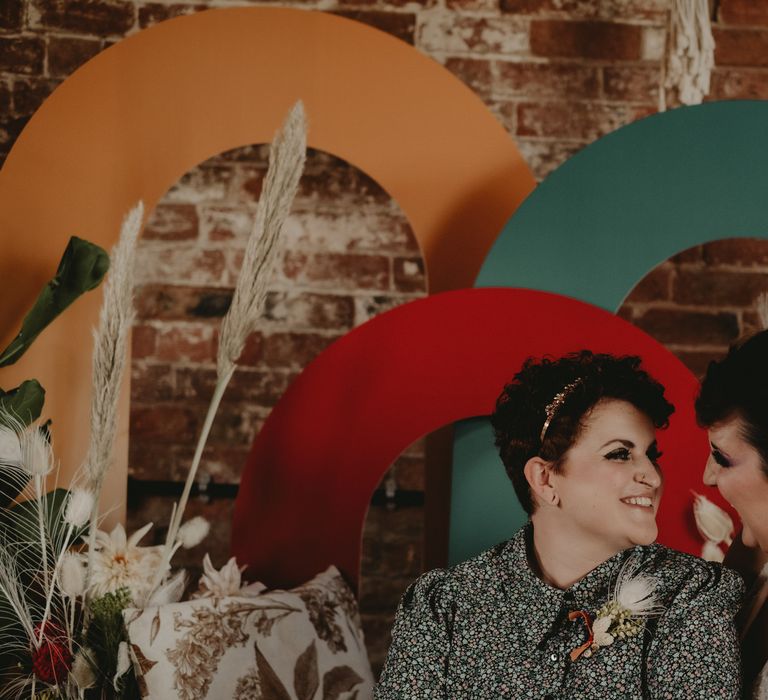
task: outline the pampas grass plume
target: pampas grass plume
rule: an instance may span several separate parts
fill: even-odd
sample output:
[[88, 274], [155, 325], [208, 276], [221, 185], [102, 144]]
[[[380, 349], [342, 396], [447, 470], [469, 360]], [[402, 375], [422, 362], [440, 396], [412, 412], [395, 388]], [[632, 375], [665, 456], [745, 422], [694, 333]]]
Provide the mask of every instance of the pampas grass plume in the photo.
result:
[[74, 528], [79, 528], [85, 525], [88, 521], [91, 515], [94, 504], [94, 496], [90, 491], [76, 487], [70, 491], [64, 518], [65, 522]]
[[61, 591], [69, 598], [77, 598], [83, 594], [85, 590], [85, 570], [80, 555], [69, 552], [64, 555], [62, 561], [59, 575]]
[[200, 544], [210, 531], [210, 524], [204, 517], [197, 516], [184, 523], [180, 528], [178, 534], [178, 540], [182, 548], [186, 549], [190, 549]]

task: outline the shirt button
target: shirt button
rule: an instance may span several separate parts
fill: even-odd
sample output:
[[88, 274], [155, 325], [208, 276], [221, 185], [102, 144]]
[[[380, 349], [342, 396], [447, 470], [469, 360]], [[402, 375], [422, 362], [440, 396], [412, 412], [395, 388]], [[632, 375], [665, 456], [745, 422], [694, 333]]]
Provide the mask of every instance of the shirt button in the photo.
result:
[[553, 663], [554, 662], [558, 660], [558, 658], [557, 654], [554, 653], [550, 655], [550, 659]]

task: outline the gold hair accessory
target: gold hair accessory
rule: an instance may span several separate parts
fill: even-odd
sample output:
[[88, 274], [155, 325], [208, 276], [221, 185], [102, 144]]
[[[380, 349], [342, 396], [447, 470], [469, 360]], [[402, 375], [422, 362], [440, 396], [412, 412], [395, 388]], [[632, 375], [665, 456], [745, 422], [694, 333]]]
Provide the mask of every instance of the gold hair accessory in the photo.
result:
[[578, 378], [565, 386], [553, 399], [545, 408], [546, 415], [546, 419], [543, 425], [540, 435], [540, 442], [542, 442], [550, 424], [556, 414], [566, 399], [574, 389], [582, 383], [582, 379]]

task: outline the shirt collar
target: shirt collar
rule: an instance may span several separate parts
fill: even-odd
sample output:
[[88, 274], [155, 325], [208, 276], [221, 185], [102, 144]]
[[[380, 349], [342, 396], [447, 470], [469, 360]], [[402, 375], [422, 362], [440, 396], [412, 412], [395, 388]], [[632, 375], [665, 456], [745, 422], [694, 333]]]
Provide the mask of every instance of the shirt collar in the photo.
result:
[[515, 609], [524, 612], [520, 621], [520, 633], [529, 645], [539, 644], [555, 625], [559, 626], [563, 620], [567, 621], [567, 613], [572, 610], [585, 610], [592, 614], [609, 600], [611, 589], [622, 565], [633, 552], [643, 548], [635, 547], [619, 552], [593, 569], [567, 589], [563, 590], [550, 585], [539, 578], [531, 567], [530, 559], [533, 555], [533, 523], [529, 521], [507, 543], [501, 553], [502, 576], [506, 579], [507, 596], [515, 602]]

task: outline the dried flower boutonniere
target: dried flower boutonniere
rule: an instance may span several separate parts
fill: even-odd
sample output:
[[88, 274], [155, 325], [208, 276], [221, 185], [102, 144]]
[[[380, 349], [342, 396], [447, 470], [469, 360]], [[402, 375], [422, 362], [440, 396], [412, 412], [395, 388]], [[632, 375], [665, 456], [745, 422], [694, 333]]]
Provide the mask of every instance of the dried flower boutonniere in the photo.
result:
[[644, 628], [646, 618], [660, 615], [664, 609], [658, 602], [656, 595], [657, 581], [652, 577], [639, 573], [640, 564], [634, 555], [624, 563], [620, 571], [610, 600], [601, 607], [592, 620], [588, 612], [581, 610], [569, 612], [569, 620], [582, 619], [587, 629], [588, 637], [586, 642], [571, 651], [570, 656], [573, 662], [581, 656], [589, 657], [600, 647], [611, 645], [617, 638], [622, 639], [638, 635]]

